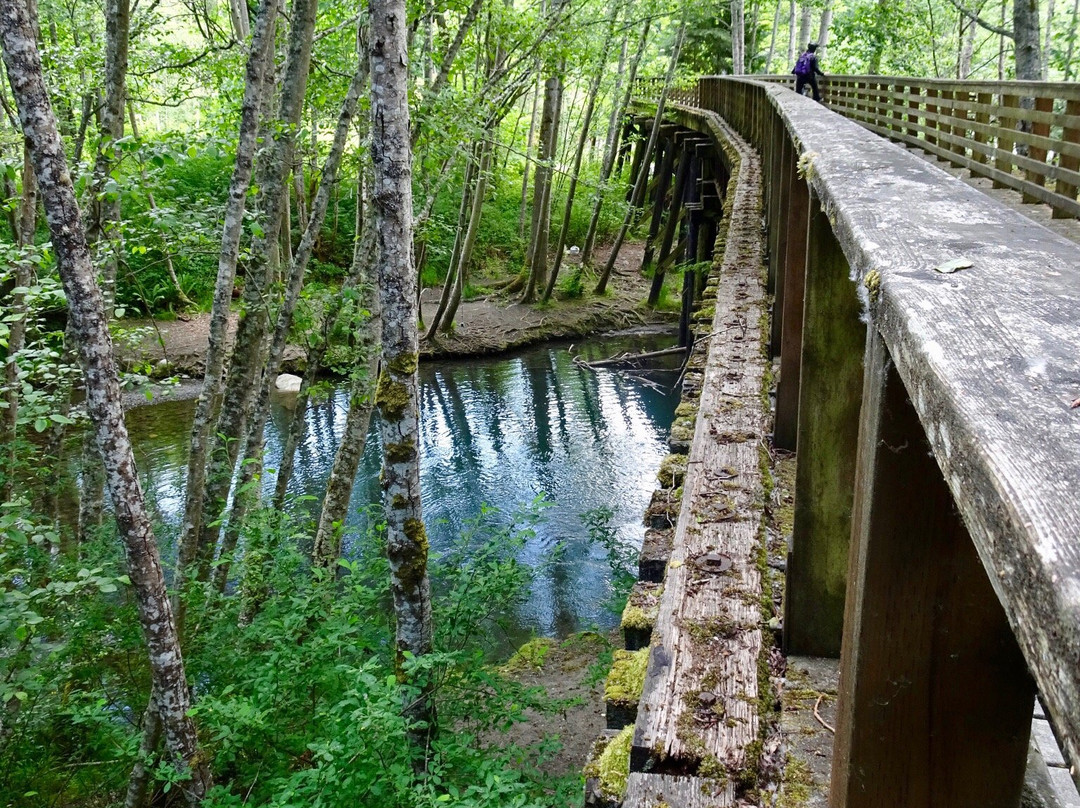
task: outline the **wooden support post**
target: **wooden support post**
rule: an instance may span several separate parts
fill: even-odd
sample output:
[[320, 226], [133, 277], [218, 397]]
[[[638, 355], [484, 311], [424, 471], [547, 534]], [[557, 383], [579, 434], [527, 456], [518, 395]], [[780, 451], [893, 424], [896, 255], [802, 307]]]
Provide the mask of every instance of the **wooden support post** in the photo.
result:
[[[1062, 153], [1059, 159], [1059, 163], [1062, 168], [1074, 171], [1080, 170], [1080, 157]], [[1062, 181], [1057, 182], [1057, 192], [1074, 201], [1077, 199], [1078, 189], [1076, 185]], [[1065, 127], [1063, 131], [1063, 143], [1075, 145], [1080, 144], [1080, 127]], [[1069, 99], [1066, 104], [1066, 116], [1080, 116], [1080, 99]], [[1052, 218], [1071, 218], [1068, 213], [1055, 207], [1052, 213]]]
[[653, 196], [653, 208], [642, 261], [640, 268], [643, 272], [652, 264], [656, 239], [659, 233], [662, 220], [662, 215], [673, 168], [676, 149], [674, 142], [663, 142], [663, 158], [657, 170], [655, 190]]
[[787, 570], [784, 634], [785, 650], [796, 655], [839, 657], [841, 644], [862, 381], [862, 364], [867, 328], [861, 319], [860, 305], [847, 263], [827, 217], [817, 199], [812, 197], [808, 230], [800, 382], [794, 528]]
[[796, 168], [798, 154], [789, 139], [784, 140], [785, 186], [783, 219], [785, 235], [785, 247], [783, 259], [784, 285], [784, 297], [781, 315], [781, 365], [778, 383], [774, 431], [774, 446], [794, 452], [797, 443], [804, 290], [806, 261], [806, 241], [809, 204], [809, 190], [805, 182], [798, 178]]
[[[1017, 125], [1018, 117], [1019, 97], [1014, 95], [1002, 95], [998, 123], [997, 149], [1005, 154], [996, 155], [993, 166], [998, 170], [1011, 175], [1013, 168], [1012, 154], [1015, 142], [1013, 135]], [[995, 179], [992, 187], [996, 189], [1011, 187], [1006, 184]]]
[[[687, 219], [686, 238], [686, 263], [691, 264], [697, 260], [700, 237], [700, 226], [702, 219], [702, 206], [700, 194], [700, 179], [702, 171], [702, 161], [693, 145], [687, 149], [689, 155], [690, 167], [685, 189]], [[687, 348], [691, 347], [691, 334], [690, 325], [696, 286], [695, 277], [697, 273], [686, 269], [683, 275], [682, 300], [679, 335], [679, 345]]]
[[[1035, 98], [1035, 110], [1039, 112], [1052, 113], [1053, 109], [1053, 97], [1042, 96]], [[1047, 157], [1047, 148], [1039, 146], [1029, 146], [1028, 155], [1031, 159], [1041, 162], [1045, 162]], [[1034, 122], [1031, 127], [1032, 134], [1048, 138], [1050, 131], [1050, 124], [1046, 122]], [[1045, 186], [1046, 178], [1044, 174], [1029, 170], [1025, 170], [1026, 180], [1040, 186]], [[1037, 197], [1024, 193], [1022, 197], [1022, 203], [1035, 204], [1042, 202]]]
[[671, 252], [678, 224], [681, 217], [682, 204], [685, 188], [689, 174], [691, 150], [684, 145], [680, 155], [675, 184], [672, 194], [658, 262], [653, 277], [647, 304], [651, 307], [658, 303], [665, 276], [664, 265]]
[[[950, 152], [958, 155], [962, 158], [966, 156], [966, 147], [963, 141], [967, 141], [968, 135], [967, 122], [970, 118], [968, 110], [959, 108], [959, 104], [969, 100], [969, 92], [957, 90], [949, 94], [954, 105], [950, 115], [954, 121], [952, 128], [952, 136], [961, 142], [950, 144]], [[952, 160], [954, 165], [962, 167], [964, 163], [960, 160]]]
[[[770, 273], [775, 275], [776, 279], [772, 315], [770, 341], [770, 357], [776, 357], [782, 354], [785, 301], [789, 292], [787, 288], [788, 274], [786, 270], [786, 261], [790, 228], [787, 214], [793, 183], [799, 182], [796, 173], [792, 147], [782, 120], [777, 114], [777, 133], [773, 143], [775, 158], [772, 170], [776, 172], [776, 210], [770, 222]], [[803, 286], [799, 283], [799, 295]], [[797, 403], [797, 392], [794, 399]]]
[[876, 329], [871, 328], [867, 350], [850, 573], [829, 808], [1016, 808], [1020, 803], [1035, 689], [1010, 628], [925, 439], [924, 430]]
[[766, 157], [762, 164], [767, 166], [766, 185], [767, 193], [766, 204], [768, 265], [767, 270], [767, 293], [777, 295], [777, 268], [778, 264], [777, 251], [777, 243], [779, 239], [779, 214], [781, 207], [780, 195], [781, 159], [780, 139], [783, 135], [783, 123], [779, 115], [772, 114], [768, 126]]
[[637, 177], [642, 170], [648, 170], [644, 168], [646, 156], [645, 152], [648, 142], [648, 135], [639, 127], [638, 132], [639, 137], [634, 146], [633, 155], [628, 186], [625, 197], [627, 203], [631, 200], [636, 183]]

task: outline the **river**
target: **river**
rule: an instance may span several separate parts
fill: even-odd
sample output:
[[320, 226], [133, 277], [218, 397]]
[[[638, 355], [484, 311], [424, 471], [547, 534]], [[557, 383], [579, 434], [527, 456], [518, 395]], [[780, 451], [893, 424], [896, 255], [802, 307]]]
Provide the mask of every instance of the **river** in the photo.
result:
[[[424, 512], [433, 554], [441, 551], [464, 521], [489, 505], [508, 516], [540, 495], [552, 503], [519, 557], [537, 570], [531, 592], [516, 618], [520, 632], [560, 637], [585, 628], [609, 629], [619, 619], [606, 608], [611, 574], [604, 549], [591, 543], [580, 515], [602, 506], [612, 510], [611, 526], [625, 547], [639, 548], [644, 532], [641, 519], [655, 485], [655, 473], [666, 452], [667, 434], [678, 399], [672, 373], [644, 380], [613, 370], [583, 368], [573, 358], [595, 359], [628, 350], [651, 350], [672, 344], [672, 338], [653, 335], [591, 341], [584, 345], [550, 344], [504, 357], [421, 363], [421, 478]], [[174, 541], [182, 505], [187, 446], [194, 401], [169, 401], [131, 410], [128, 420], [148, 501], [157, 514], [163, 542]], [[298, 454], [289, 493], [320, 498], [346, 414], [346, 391], [339, 385], [324, 399], [309, 405], [307, 437]], [[378, 500], [380, 451], [374, 423], [350, 507], [350, 523], [361, 528], [365, 505]], [[290, 412], [277, 401], [267, 433], [267, 469], [276, 469]], [[564, 546], [559, 565], [544, 565], [560, 541]], [[265, 485], [273, 485], [273, 474], [266, 473]]]

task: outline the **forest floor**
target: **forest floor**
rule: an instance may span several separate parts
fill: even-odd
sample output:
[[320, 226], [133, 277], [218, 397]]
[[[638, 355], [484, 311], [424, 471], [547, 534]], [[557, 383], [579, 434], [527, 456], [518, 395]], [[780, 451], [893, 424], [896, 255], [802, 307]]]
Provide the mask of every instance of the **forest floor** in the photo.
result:
[[[453, 334], [439, 334], [434, 340], [421, 342], [421, 355], [425, 358], [446, 358], [495, 354], [552, 339], [580, 337], [674, 320], [675, 314], [654, 311], [643, 306], [651, 282], [639, 272], [644, 245], [627, 242], [619, 253], [607, 294], [599, 298], [590, 293], [595, 280], [585, 277], [586, 295], [579, 299], [562, 300], [546, 305], [525, 305], [517, 302], [517, 295], [501, 296], [497, 293], [461, 303]], [[205, 311], [180, 320], [128, 319], [122, 324], [133, 337], [120, 341], [120, 358], [127, 368], [141, 367], [144, 374], [157, 378], [176, 375], [193, 379], [201, 377], [205, 365], [210, 315]], [[421, 295], [423, 316], [429, 323], [438, 305], [440, 288], [426, 288]], [[291, 345], [287, 348], [282, 369], [294, 372], [300, 370], [304, 352], [300, 346]], [[196, 385], [181, 385], [179, 389], [155, 391], [173, 399], [187, 397]], [[596, 264], [602, 266], [610, 250], [607, 245], [598, 246]], [[560, 274], [567, 276], [576, 267], [564, 265]], [[236, 314], [232, 315], [231, 330], [236, 324]], [[476, 279], [476, 285], [483, 286], [483, 279]]]
[[505, 733], [490, 739], [505, 746], [514, 745], [525, 750], [547, 739], [557, 739], [559, 745], [552, 755], [538, 761], [535, 756], [522, 762], [536, 766], [548, 776], [557, 777], [581, 773], [592, 745], [605, 728], [604, 680], [608, 666], [602, 663], [606, 652], [615, 647], [622, 647], [621, 635], [615, 629], [607, 637], [590, 631], [576, 633], [563, 641], [541, 638], [528, 643], [504, 666], [504, 670], [518, 682], [528, 687], [542, 687], [550, 700], [566, 703], [566, 707], [559, 712], [541, 713], [531, 710], [526, 713], [526, 721], [514, 725]]

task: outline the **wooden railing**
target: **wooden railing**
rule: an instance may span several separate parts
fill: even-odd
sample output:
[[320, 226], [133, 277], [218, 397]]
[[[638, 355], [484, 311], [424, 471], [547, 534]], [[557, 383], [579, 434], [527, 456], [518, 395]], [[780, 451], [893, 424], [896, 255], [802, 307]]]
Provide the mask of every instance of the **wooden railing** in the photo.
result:
[[[1049, 204], [1055, 218], [1080, 218], [1080, 83], [1006, 81], [1002, 82], [957, 81], [883, 76], [830, 76], [819, 80], [826, 106], [889, 139], [915, 146], [994, 182], [994, 187], [1020, 191], [1025, 202]], [[670, 94], [672, 101], [698, 107], [698, 84], [674, 87]], [[793, 87], [793, 76], [753, 76], [757, 79]], [[659, 88], [651, 78], [641, 84], [642, 97], [657, 97]]]
[[[772, 352], [781, 358], [774, 430], [775, 445], [797, 451], [795, 524], [787, 570], [784, 640], [790, 654], [842, 657], [831, 804], [836, 808], [899, 806], [1018, 806], [1036, 686], [1077, 780], [1080, 775], [1080, 324], [1080, 248], [998, 202], [774, 82], [711, 77], [675, 94], [670, 114], [684, 125], [718, 116], [761, 154], [773, 312]], [[1054, 156], [1035, 159], [1034, 149], [1050, 149], [1054, 135], [1078, 128], [1072, 87], [1059, 96], [1067, 109], [1026, 112], [1001, 98], [1040, 97], [1034, 84], [964, 85], [904, 81], [831, 79], [831, 101], [868, 127], [975, 164], [1075, 208], [1075, 199], [1057, 193], [1076, 178], [1073, 141], [1054, 143]], [[1044, 133], [995, 129], [977, 116], [1045, 125]], [[1042, 174], [1042, 184], [1015, 175], [1015, 168]], [[1029, 147], [1022, 161], [1015, 144]]]

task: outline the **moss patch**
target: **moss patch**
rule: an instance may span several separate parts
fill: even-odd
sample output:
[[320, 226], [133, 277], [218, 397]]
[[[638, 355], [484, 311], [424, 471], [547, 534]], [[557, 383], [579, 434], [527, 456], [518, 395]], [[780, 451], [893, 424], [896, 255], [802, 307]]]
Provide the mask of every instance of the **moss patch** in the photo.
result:
[[625, 630], [651, 630], [654, 626], [658, 615], [659, 603], [663, 590], [662, 586], [654, 586], [649, 588], [634, 588], [621, 617], [621, 627]]
[[522, 645], [500, 669], [505, 673], [511, 673], [529, 670], [541, 670], [548, 655], [558, 642], [551, 638], [536, 638]]
[[625, 792], [629, 773], [630, 753], [634, 728], [631, 724], [625, 728], [613, 739], [609, 742], [592, 767], [585, 773], [597, 777], [602, 793], [614, 800], [621, 800]]
[[379, 379], [376, 397], [376, 404], [382, 416], [389, 422], [395, 422], [400, 421], [409, 405], [411, 400], [406, 385], [393, 379], [385, 369]]
[[622, 705], [632, 705], [638, 702], [642, 694], [648, 662], [649, 648], [643, 648], [634, 652], [619, 650], [615, 651], [611, 670], [605, 683], [605, 700]]
[[687, 457], [683, 455], [676, 455], [672, 454], [667, 456], [662, 462], [657, 477], [661, 485], [665, 488], [671, 489], [682, 485], [687, 471]]

